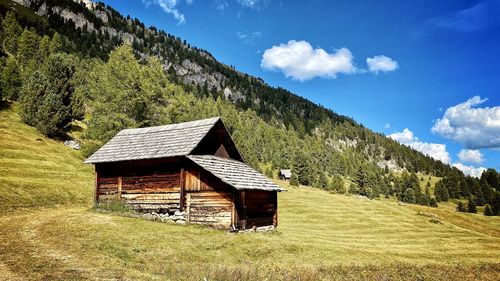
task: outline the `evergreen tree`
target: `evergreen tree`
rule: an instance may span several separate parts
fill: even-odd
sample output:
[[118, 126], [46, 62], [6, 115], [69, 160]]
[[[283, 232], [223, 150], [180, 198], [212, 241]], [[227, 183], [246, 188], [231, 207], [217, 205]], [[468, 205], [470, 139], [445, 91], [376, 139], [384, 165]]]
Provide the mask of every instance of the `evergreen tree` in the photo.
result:
[[82, 117], [74, 114], [77, 110], [74, 104], [78, 103], [74, 96], [74, 88], [71, 82], [72, 76], [75, 70], [75, 63], [76, 57], [64, 54], [54, 54], [49, 57], [40, 70], [38, 70], [32, 73], [22, 89], [21, 106], [21, 110], [20, 114], [24, 122], [35, 127], [45, 135], [52, 136], [65, 129], [67, 125], [74, 119]]
[[8, 99], [13, 100], [17, 100], [19, 96], [19, 92], [22, 86], [22, 82], [19, 69], [15, 59], [13, 56], [7, 57], [5, 65], [2, 70], [0, 80], [0, 85], [4, 95]]
[[301, 150], [299, 150], [296, 154], [294, 160], [292, 172], [293, 173], [297, 175], [299, 183], [303, 185], [307, 185], [310, 186], [313, 182], [314, 179], [313, 174], [313, 170], [310, 157], [305, 153]]
[[493, 200], [492, 207], [492, 211], [493, 215], [497, 215], [496, 216], [500, 215], [500, 192], [496, 192]]
[[484, 214], [486, 216], [492, 216], [494, 215], [492, 209], [488, 203], [485, 207]]
[[327, 178], [324, 172], [320, 172], [318, 179], [318, 187], [322, 189], [328, 189], [329, 187], [328, 179]]
[[404, 193], [402, 199], [403, 202], [411, 203], [415, 203], [415, 197], [414, 190], [411, 188], [407, 188]]
[[436, 199], [438, 202], [442, 201], [447, 202], [449, 199], [449, 194], [447, 189], [443, 182], [443, 181], [440, 180], [440, 181], [436, 183], [435, 188], [435, 195]]
[[38, 52], [40, 38], [35, 32], [27, 29], [25, 29], [22, 33], [19, 38], [18, 43], [17, 55], [16, 55], [18, 63], [23, 67], [23, 73], [29, 74], [34, 71], [34, 64], [38, 61], [35, 61], [37, 52]]
[[297, 187], [299, 186], [299, 182], [298, 177], [295, 173], [292, 173], [290, 181], [290, 185], [293, 186]]
[[2, 48], [7, 54], [11, 55], [15, 55], [18, 47], [18, 39], [21, 34], [23, 30], [17, 21], [14, 13], [9, 10], [3, 20], [2, 25]]
[[477, 213], [477, 210], [475, 201], [473, 199], [469, 199], [468, 202], [467, 207], [467, 211], [470, 213]]

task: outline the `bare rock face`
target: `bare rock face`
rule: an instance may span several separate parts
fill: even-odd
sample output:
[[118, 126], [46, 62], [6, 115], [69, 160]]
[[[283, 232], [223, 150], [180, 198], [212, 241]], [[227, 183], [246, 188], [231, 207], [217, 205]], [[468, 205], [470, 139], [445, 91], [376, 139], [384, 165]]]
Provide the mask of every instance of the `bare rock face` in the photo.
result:
[[15, 2], [23, 6], [28, 7], [31, 5], [31, 1], [29, 0], [12, 0]]

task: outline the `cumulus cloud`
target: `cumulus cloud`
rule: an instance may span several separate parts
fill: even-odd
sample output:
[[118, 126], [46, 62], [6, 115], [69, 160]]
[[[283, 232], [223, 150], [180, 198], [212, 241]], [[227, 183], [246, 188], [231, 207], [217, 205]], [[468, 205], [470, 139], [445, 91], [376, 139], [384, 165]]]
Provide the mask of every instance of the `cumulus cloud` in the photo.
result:
[[486, 168], [482, 167], [478, 167], [468, 166], [461, 163], [455, 163], [452, 165], [462, 171], [465, 175], [469, 175], [478, 178], [481, 176], [482, 172], [486, 170]]
[[424, 142], [420, 141], [417, 137], [415, 137], [412, 131], [406, 128], [401, 132], [397, 132], [389, 135], [388, 137], [397, 141], [400, 143], [408, 146], [429, 156], [441, 161], [444, 163], [449, 164], [451, 160], [445, 144], [441, 144]]
[[448, 14], [430, 19], [427, 21], [432, 25], [444, 29], [463, 32], [472, 32], [481, 31], [494, 26], [500, 25], [500, 0], [485, 0], [477, 3], [470, 7]]
[[463, 162], [474, 163], [479, 163], [483, 162], [483, 154], [478, 150], [462, 149], [458, 154], [459, 159]]
[[377, 55], [379, 56], [370, 57], [366, 59], [366, 62], [368, 66], [368, 70], [373, 73], [384, 72], [390, 72], [396, 70], [399, 66], [397, 62], [391, 58], [383, 55]]
[[[177, 5], [182, 1], [174, 0], [143, 0], [143, 4], [144, 2], [148, 8], [151, 4], [153, 4], [159, 6], [163, 11], [173, 16], [178, 22], [178, 24], [182, 24], [186, 22], [185, 17], [177, 8]], [[187, 5], [188, 4], [192, 4], [194, 0], [186, 0]]]
[[434, 125], [432, 131], [444, 137], [458, 142], [469, 149], [488, 148], [500, 148], [500, 106], [477, 108], [477, 106], [485, 102], [488, 99], [481, 99], [478, 95], [462, 103], [451, 107], [446, 110], [442, 118], [436, 120]]
[[241, 41], [245, 44], [247, 44], [251, 45], [255, 43], [255, 39], [256, 40], [262, 37], [262, 32], [258, 31], [254, 32], [237, 32], [236, 34]]
[[318, 77], [336, 78], [337, 74], [341, 73], [348, 74], [356, 72], [356, 68], [353, 63], [353, 57], [350, 51], [346, 48], [337, 49], [334, 53], [329, 53], [320, 48], [314, 48], [306, 41], [299, 41], [291, 40], [287, 43], [278, 45], [264, 51], [263, 57], [261, 63], [261, 67], [265, 69], [282, 71], [286, 77], [291, 77], [297, 80], [303, 81]]

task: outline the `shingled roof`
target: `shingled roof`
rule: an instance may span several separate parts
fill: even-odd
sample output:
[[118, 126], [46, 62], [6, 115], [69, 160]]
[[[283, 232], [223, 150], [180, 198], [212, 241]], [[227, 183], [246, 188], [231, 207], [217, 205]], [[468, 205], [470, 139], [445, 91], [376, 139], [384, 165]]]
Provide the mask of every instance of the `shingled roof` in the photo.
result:
[[103, 146], [92, 155], [84, 161], [86, 163], [96, 163], [159, 158], [181, 156], [185, 156], [191, 153], [201, 141], [220, 119], [219, 117], [207, 119], [168, 125], [152, 127], [122, 130]]
[[232, 187], [238, 190], [253, 190], [276, 191], [286, 191], [283, 189], [244, 163], [235, 160], [223, 158], [211, 155], [189, 155], [187, 157], [202, 168]]

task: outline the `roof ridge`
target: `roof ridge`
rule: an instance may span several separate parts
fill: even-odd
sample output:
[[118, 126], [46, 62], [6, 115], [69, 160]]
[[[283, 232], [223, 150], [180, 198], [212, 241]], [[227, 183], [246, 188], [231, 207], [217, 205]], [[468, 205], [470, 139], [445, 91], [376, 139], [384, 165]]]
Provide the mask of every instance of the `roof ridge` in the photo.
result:
[[168, 124], [164, 125], [154, 126], [138, 128], [130, 128], [124, 129], [117, 133], [117, 135], [142, 134], [159, 132], [171, 130], [175, 130], [200, 127], [214, 124], [222, 118], [219, 116], [215, 117], [208, 118], [177, 123]]

